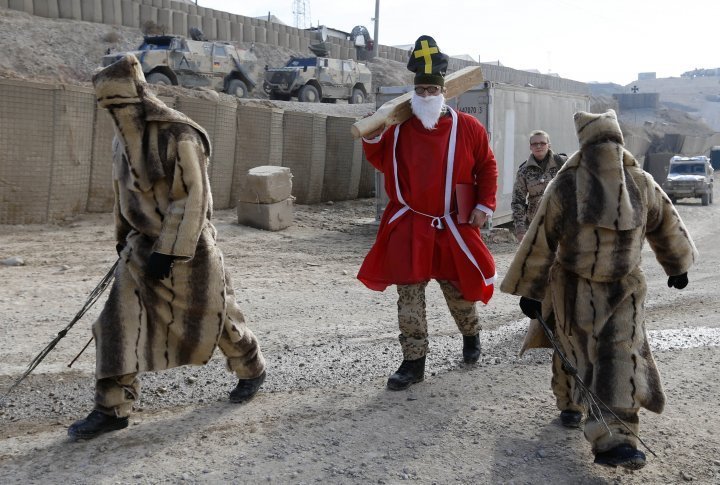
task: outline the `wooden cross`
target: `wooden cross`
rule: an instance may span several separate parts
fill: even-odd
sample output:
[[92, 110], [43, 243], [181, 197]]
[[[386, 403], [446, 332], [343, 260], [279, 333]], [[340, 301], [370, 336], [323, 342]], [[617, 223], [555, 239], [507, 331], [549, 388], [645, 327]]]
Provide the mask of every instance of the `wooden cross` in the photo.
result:
[[432, 59], [431, 55], [439, 52], [438, 48], [434, 47], [430, 48], [427, 40], [421, 40], [421, 49], [414, 52], [415, 59], [416, 58], [424, 57], [425, 65], [424, 74], [432, 74]]

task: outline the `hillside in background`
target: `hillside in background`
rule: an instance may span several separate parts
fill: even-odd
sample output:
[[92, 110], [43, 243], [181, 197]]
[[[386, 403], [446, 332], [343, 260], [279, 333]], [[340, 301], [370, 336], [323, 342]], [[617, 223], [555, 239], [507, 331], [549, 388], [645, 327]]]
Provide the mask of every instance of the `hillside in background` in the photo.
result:
[[[140, 29], [79, 21], [43, 18], [12, 10], [0, 9], [0, 77], [24, 80], [89, 85], [92, 74], [99, 67], [102, 57], [108, 50], [117, 52], [135, 49], [143, 41]], [[650, 138], [657, 138], [669, 133], [703, 136], [720, 131], [720, 76], [700, 76], [636, 81], [640, 93], [659, 92], [661, 110], [627, 110], [619, 113], [623, 128]], [[240, 47], [251, 51], [255, 58], [249, 69], [259, 85], [251, 95], [255, 99], [267, 99], [261, 85], [265, 66], [283, 66], [291, 56], [310, 56], [311, 52], [299, 52], [273, 45], [236, 43]], [[368, 66], [373, 73], [373, 87], [406, 85], [412, 82], [412, 77], [404, 63], [380, 58], [368, 62]], [[631, 85], [605, 84], [589, 84], [592, 93], [591, 110], [596, 111], [617, 107], [611, 94], [630, 92]], [[334, 110], [347, 115], [362, 115], [370, 108], [366, 107], [362, 113], [355, 107], [341, 103], [329, 106], [310, 106], [305, 103], [264, 101], [269, 104], [280, 105], [285, 109], [312, 111]]]

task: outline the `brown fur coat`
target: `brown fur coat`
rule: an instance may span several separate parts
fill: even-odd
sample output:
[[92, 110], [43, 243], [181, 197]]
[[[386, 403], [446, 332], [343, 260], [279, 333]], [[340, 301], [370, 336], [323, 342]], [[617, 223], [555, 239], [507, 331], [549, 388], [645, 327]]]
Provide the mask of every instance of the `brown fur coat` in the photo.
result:
[[696, 249], [679, 215], [666, 195], [622, 145], [623, 139], [613, 111], [600, 115], [577, 113], [575, 122], [582, 148], [568, 160], [546, 191], [538, 211], [501, 284], [501, 291], [540, 300], [549, 296], [556, 319], [556, 334], [567, 356], [576, 365], [583, 380], [609, 405], [616, 408], [633, 409], [643, 407], [661, 413], [665, 401], [658, 372], [648, 344], [644, 323], [645, 278], [640, 267], [643, 243], [646, 238], [667, 275], [677, 275], [688, 271], [696, 256]]
[[[223, 264], [222, 254], [216, 244], [216, 231], [211, 223], [212, 199], [206, 170], [210, 154], [210, 142], [204, 130], [181, 113], [169, 108], [147, 91], [137, 59], [130, 55], [102, 71], [93, 79], [99, 104], [108, 109], [115, 123], [113, 174], [116, 200], [115, 211], [117, 242], [124, 246], [109, 298], [92, 330], [96, 339], [97, 378], [164, 369], [187, 364], [208, 363], [223, 331], [233, 342], [254, 337], [244, 329], [243, 316], [235, 302], [233, 289]], [[147, 276], [147, 262], [152, 251], [176, 257], [170, 276], [160, 281]], [[250, 377], [259, 374], [264, 366], [264, 359], [256, 347], [243, 365]]]

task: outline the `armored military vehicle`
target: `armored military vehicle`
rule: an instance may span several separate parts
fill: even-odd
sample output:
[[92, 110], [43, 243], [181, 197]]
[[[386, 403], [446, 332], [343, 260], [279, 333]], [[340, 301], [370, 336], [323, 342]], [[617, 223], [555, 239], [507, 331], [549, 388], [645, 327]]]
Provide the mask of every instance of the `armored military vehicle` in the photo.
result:
[[365, 103], [371, 90], [371, 73], [365, 64], [357, 62], [351, 59], [343, 60], [324, 57], [314, 57], [300, 58], [292, 57], [283, 68], [270, 68], [266, 66], [263, 88], [270, 99], [289, 100], [293, 97], [297, 97], [300, 102], [335, 102], [339, 99], [344, 99], [353, 104]]
[[[242, 98], [247, 96], [256, 85], [244, 63], [255, 59], [252, 54], [227, 42], [191, 40], [181, 36], [167, 35], [144, 36], [144, 41], [137, 51], [132, 51], [141, 64], [148, 83], [194, 87], [207, 87]], [[103, 66], [110, 65], [125, 53], [113, 53], [104, 56], [102, 60]]]

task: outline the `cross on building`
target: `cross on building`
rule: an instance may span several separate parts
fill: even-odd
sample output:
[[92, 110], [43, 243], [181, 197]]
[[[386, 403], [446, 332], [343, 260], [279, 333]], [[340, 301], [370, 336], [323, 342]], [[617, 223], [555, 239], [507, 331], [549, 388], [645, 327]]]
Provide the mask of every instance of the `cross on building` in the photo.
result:
[[631, 90], [633, 93], [637, 93], [639, 91], [639, 87], [638, 89], [637, 85], [634, 85], [631, 89]]
[[432, 74], [432, 59], [431, 55], [439, 52], [438, 48], [434, 47], [430, 48], [427, 40], [421, 40], [421, 49], [414, 52], [415, 58], [423, 57], [425, 62], [424, 70], [425, 74]]

